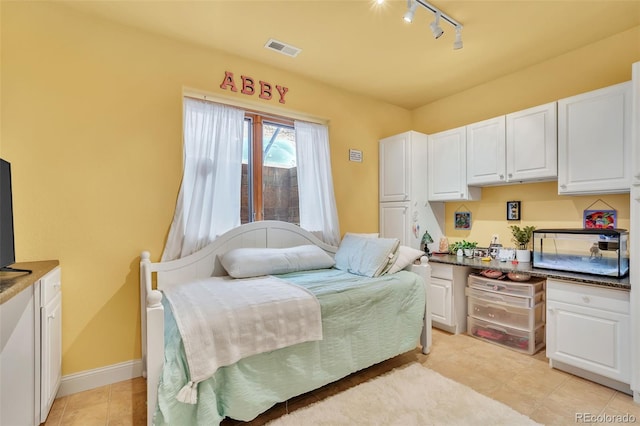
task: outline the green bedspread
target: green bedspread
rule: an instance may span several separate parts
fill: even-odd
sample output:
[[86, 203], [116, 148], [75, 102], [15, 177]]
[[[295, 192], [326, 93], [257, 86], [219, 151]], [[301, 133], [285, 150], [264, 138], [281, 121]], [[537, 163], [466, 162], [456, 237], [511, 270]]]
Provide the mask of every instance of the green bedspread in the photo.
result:
[[277, 403], [335, 381], [352, 373], [415, 348], [422, 330], [425, 301], [424, 282], [418, 275], [405, 271], [376, 278], [370, 278], [354, 275], [335, 269], [329, 269], [277, 275], [278, 277], [307, 288], [315, 294], [321, 305], [323, 331], [323, 340], [303, 343], [246, 358], [232, 365], [220, 368], [213, 377], [199, 384], [197, 405], [180, 403], [174, 398], [188, 379], [188, 368], [180, 335], [168, 304], [164, 299], [165, 315], [165, 363], [159, 385], [158, 404], [154, 421], [155, 425], [217, 425], [226, 417], [248, 421]]

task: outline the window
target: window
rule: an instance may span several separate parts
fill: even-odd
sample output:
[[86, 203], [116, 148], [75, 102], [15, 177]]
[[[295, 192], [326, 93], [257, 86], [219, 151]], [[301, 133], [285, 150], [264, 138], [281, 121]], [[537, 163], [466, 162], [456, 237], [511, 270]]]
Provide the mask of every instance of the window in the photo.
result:
[[293, 223], [299, 225], [299, 213], [295, 133], [293, 121], [287, 119], [274, 117], [266, 117], [258, 114], [246, 113], [244, 122], [243, 139], [241, 201], [241, 223], [263, 220], [278, 220]]

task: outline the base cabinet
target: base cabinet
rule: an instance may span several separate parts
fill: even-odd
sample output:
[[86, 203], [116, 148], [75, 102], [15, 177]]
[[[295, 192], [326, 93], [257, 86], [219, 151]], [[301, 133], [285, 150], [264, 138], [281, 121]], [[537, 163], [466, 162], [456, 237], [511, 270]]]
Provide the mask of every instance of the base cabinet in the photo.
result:
[[433, 326], [455, 334], [465, 333], [467, 328], [467, 303], [465, 293], [466, 282], [471, 269], [466, 267], [431, 262], [431, 281], [429, 289], [429, 295], [432, 302], [431, 306]]
[[58, 267], [41, 279], [41, 307], [40, 311], [41, 337], [41, 362], [40, 385], [40, 421], [45, 422], [61, 383], [62, 334], [61, 307], [62, 309], [61, 279], [60, 268]]
[[[61, 382], [61, 291], [60, 266], [51, 268], [47, 267], [46, 272], [38, 271], [39, 276], [34, 269], [34, 282], [0, 306], [0, 425], [32, 426], [41, 424], [46, 420]], [[37, 267], [46, 261], [30, 263]], [[32, 265], [24, 264], [26, 269]]]
[[[559, 280], [547, 279], [547, 356], [552, 367], [561, 368], [565, 365], [576, 368], [571, 373], [581, 375], [579, 370], [586, 372], [590, 380], [599, 381], [597, 376], [629, 385], [631, 376], [629, 295], [628, 291], [576, 284]], [[611, 386], [610, 382], [599, 382]]]

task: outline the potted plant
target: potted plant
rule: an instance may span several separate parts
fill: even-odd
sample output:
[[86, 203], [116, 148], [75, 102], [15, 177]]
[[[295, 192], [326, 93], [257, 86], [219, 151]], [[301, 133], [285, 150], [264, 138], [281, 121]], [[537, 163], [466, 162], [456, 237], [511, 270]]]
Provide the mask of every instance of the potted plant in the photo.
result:
[[455, 242], [450, 245], [450, 254], [457, 254], [460, 249], [466, 257], [473, 257], [473, 251], [477, 246], [478, 242], [473, 242], [462, 240], [463, 241]]
[[530, 262], [531, 258], [530, 247], [530, 243], [535, 226], [530, 226], [520, 227], [516, 225], [512, 225], [510, 228], [512, 232], [512, 240], [516, 246], [516, 259], [520, 262]]

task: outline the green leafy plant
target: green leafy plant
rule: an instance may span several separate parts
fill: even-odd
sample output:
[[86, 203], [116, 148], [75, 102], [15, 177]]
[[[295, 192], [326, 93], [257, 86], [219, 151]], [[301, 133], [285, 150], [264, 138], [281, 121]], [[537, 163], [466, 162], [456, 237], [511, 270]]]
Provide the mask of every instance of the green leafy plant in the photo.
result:
[[518, 249], [523, 250], [527, 250], [532, 237], [533, 231], [536, 229], [535, 226], [526, 226], [522, 228], [516, 225], [510, 226], [512, 234], [512, 240], [516, 245]]
[[477, 247], [478, 243], [476, 242], [472, 242], [464, 240], [456, 242], [450, 245], [449, 250], [451, 254], [456, 254], [459, 248], [460, 249], [474, 249]]

